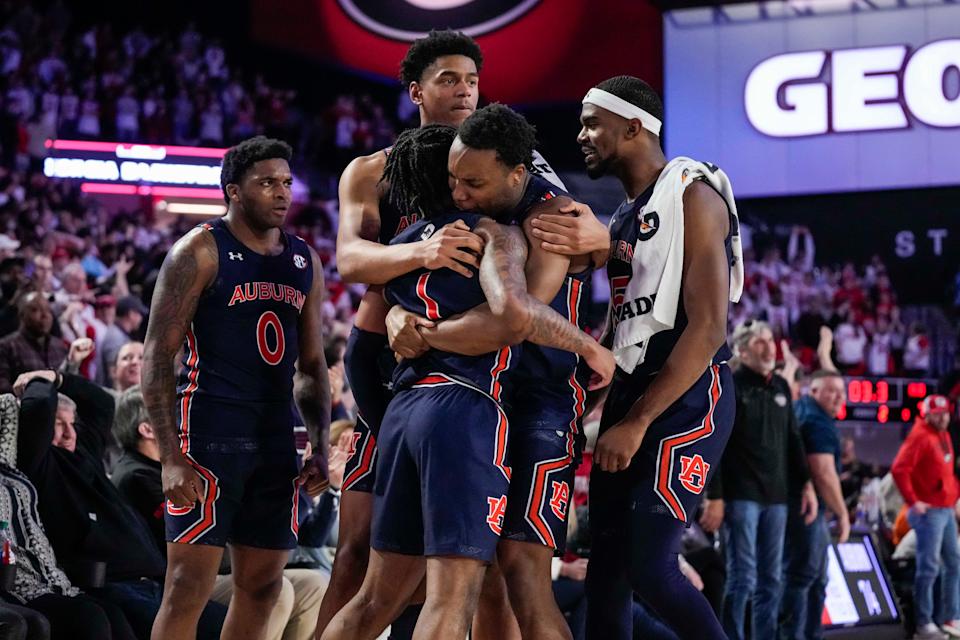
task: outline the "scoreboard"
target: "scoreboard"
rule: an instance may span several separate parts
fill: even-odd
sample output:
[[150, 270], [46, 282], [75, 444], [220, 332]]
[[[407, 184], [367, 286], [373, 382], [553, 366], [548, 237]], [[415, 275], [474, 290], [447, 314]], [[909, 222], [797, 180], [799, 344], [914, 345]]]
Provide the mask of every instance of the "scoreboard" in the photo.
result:
[[918, 414], [918, 406], [926, 396], [936, 391], [936, 381], [928, 379], [885, 377], [853, 377], [845, 376], [845, 382], [847, 399], [838, 416], [838, 420], [872, 421], [884, 424], [889, 422], [902, 423], [912, 422]]

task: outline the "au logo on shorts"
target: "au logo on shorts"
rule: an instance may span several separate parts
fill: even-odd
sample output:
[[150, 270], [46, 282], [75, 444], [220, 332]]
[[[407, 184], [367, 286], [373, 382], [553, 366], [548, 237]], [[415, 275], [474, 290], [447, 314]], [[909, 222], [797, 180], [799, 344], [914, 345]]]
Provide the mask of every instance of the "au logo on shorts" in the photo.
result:
[[433, 29], [451, 29], [463, 32], [471, 36], [476, 36], [497, 30], [515, 21], [540, 2], [540, 0], [338, 0], [341, 7], [351, 18], [365, 28], [386, 37], [404, 41], [411, 41], [423, 36]]
[[550, 502], [551, 511], [561, 521], [565, 520], [567, 507], [569, 499], [569, 486], [567, 482], [552, 481], [552, 496]]
[[680, 460], [681, 464], [681, 471], [678, 478], [682, 486], [692, 493], [699, 495], [703, 490], [709, 470], [711, 465], [706, 462], [699, 453], [691, 457], [689, 456], [681, 456]]
[[186, 507], [178, 507], [174, 505], [171, 501], [167, 500], [166, 503], [166, 509], [168, 513], [172, 516], [180, 516], [185, 515], [189, 513], [195, 508], [195, 504], [191, 504], [190, 506]]
[[505, 514], [507, 503], [507, 498], [505, 494], [498, 498], [492, 497], [487, 497], [489, 512], [486, 521], [490, 528], [496, 535], [500, 535], [502, 530], [502, 525]]

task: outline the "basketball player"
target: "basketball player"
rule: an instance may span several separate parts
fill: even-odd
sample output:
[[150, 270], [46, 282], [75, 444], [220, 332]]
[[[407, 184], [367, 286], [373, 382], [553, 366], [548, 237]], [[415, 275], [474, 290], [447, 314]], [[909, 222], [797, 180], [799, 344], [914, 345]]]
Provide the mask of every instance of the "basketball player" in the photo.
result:
[[[337, 246], [338, 268], [344, 280], [373, 285], [361, 302], [345, 356], [346, 373], [358, 405], [357, 439], [344, 476], [339, 539], [331, 580], [318, 617], [318, 639], [334, 614], [355, 594], [363, 579], [369, 552], [372, 490], [375, 479], [377, 450], [375, 436], [390, 397], [389, 382], [394, 363], [386, 343], [384, 321], [387, 310], [380, 287], [390, 279], [418, 268], [451, 269], [470, 278], [469, 266], [478, 266], [483, 241], [459, 220], [420, 242], [388, 247], [390, 239], [419, 218], [417, 211], [403, 216], [386, 198], [390, 184], [380, 181], [389, 149], [355, 159], [340, 178], [340, 223]], [[401, 64], [401, 79], [419, 110], [421, 125], [436, 123], [457, 126], [476, 109], [482, 55], [476, 43], [466, 35], [451, 31], [436, 31], [412, 44]], [[511, 623], [504, 614], [505, 594], [494, 585], [486, 589], [483, 603], [493, 602], [482, 617], [496, 624], [473, 630], [477, 639], [489, 631], [490, 637], [505, 640]], [[533, 168], [546, 179], [560, 182], [545, 160], [535, 152]], [[394, 634], [415, 622], [416, 610], [412, 606], [393, 627]]]
[[[627, 198], [611, 218], [608, 270], [612, 295], [611, 335], [619, 366], [605, 404], [590, 482], [591, 557], [587, 575], [588, 637], [595, 640], [632, 639], [631, 603], [634, 590], [682, 639], [726, 638], [707, 600], [680, 574], [677, 557], [682, 533], [697, 509], [712, 466], [719, 460], [733, 424], [734, 398], [726, 344], [728, 303], [733, 278], [738, 275], [736, 210], [707, 181], [717, 168], [683, 159], [692, 168], [671, 180], [677, 159], [668, 164], [661, 150], [659, 131], [664, 114], [660, 98], [647, 84], [632, 76], [618, 76], [598, 84], [584, 97], [578, 141], [584, 153], [587, 172], [592, 178], [611, 173], [621, 181]], [[659, 267], [666, 277], [680, 278], [673, 328], [659, 330], [646, 340], [631, 341], [633, 334], [621, 331], [647, 319], [667, 288], [648, 279]], [[655, 256], [669, 247], [669, 231], [660, 231], [666, 223], [681, 235], [682, 245], [668, 248], [682, 253], [673, 273]], [[659, 213], [646, 205], [658, 202]]]
[[[321, 603], [316, 634], [319, 639], [331, 618], [354, 596], [363, 581], [368, 560], [376, 461], [376, 434], [390, 398], [389, 383], [395, 363], [387, 345], [384, 324], [387, 309], [381, 286], [393, 278], [423, 267], [430, 269], [450, 269], [466, 278], [471, 277], [469, 266], [477, 267], [484, 243], [463, 224], [451, 224], [419, 243], [389, 246], [390, 239], [421, 217], [419, 212], [403, 214], [387, 199], [388, 185], [381, 181], [389, 149], [355, 159], [347, 167], [340, 180], [340, 221], [337, 243], [338, 268], [343, 280], [371, 285], [360, 303], [344, 358], [347, 377], [357, 402], [358, 414], [353, 453], [344, 472], [338, 545], [328, 588]], [[419, 108], [421, 125], [436, 123], [457, 126], [475, 110], [479, 96], [478, 83], [483, 60], [479, 47], [470, 37], [451, 31], [436, 31], [412, 44], [401, 64], [401, 80], [408, 90], [410, 98]], [[417, 612], [412, 610], [399, 624], [413, 626]]]
[[[552, 590], [551, 561], [556, 550], [562, 551], [566, 536], [567, 513], [575, 468], [582, 446], [579, 425], [586, 397], [585, 368], [577, 376], [579, 359], [574, 353], [524, 343], [519, 362], [509, 384], [505, 385], [511, 429], [509, 451], [513, 472], [497, 557], [509, 588], [510, 603], [518, 619], [523, 638], [571, 638], [569, 628], [557, 606]], [[571, 200], [566, 193], [542, 178], [525, 171], [535, 135], [534, 128], [519, 115], [503, 105], [489, 105], [466, 119], [451, 149], [449, 170], [455, 204], [463, 210], [477, 211], [521, 225], [527, 236], [536, 215], [557, 213]], [[399, 305], [388, 315], [388, 324], [395, 335], [391, 343], [403, 356], [418, 357], [430, 347], [450, 352], [472, 354], [495, 351], [515, 343], [521, 338], [494, 317], [486, 305], [458, 318], [437, 323], [411, 313]], [[583, 327], [591, 272], [590, 254], [571, 257], [544, 251], [536, 241], [530, 249], [526, 267], [529, 293], [546, 302], [575, 325]]]
[[[376, 482], [371, 562], [361, 591], [330, 623], [323, 638], [375, 638], [420, 584], [426, 562], [427, 600], [417, 626], [417, 638], [465, 637], [488, 563], [493, 559], [508, 500], [507, 493], [511, 470], [506, 461], [508, 421], [501, 404], [508, 377], [518, 359], [515, 349], [464, 356], [435, 350], [420, 359], [402, 361], [393, 378], [398, 392], [388, 408], [382, 424], [380, 472]], [[523, 270], [527, 247], [516, 229], [499, 225], [491, 219], [467, 212], [441, 213], [453, 208], [447, 183], [446, 147], [427, 144], [431, 136], [444, 133], [437, 126], [404, 133], [388, 160], [385, 178], [391, 181], [391, 195], [433, 214], [400, 234], [393, 243], [414, 242], [435, 232], [442, 224], [461, 219], [486, 239], [481, 277], [465, 280], [446, 270], [420, 270], [393, 280], [385, 291], [389, 300], [437, 319], [459, 314], [488, 300], [494, 320], [534, 342], [580, 353], [602, 372], [613, 371], [609, 353], [560, 314], [528, 294]], [[521, 165], [513, 176], [514, 189], [519, 193], [528, 176]], [[447, 130], [447, 146], [456, 131]], [[490, 106], [470, 118], [481, 118]]]
[[[290, 147], [284, 142], [258, 137], [239, 143], [224, 155], [221, 183], [228, 209], [225, 217], [198, 226], [175, 244], [162, 265], [154, 295], [145, 344], [143, 392], [161, 452], [168, 552], [168, 566], [162, 603], [151, 634], [155, 640], [194, 638], [199, 614], [209, 597], [225, 545], [230, 542], [235, 588], [223, 631], [224, 637], [259, 637], [279, 593], [284, 566], [297, 538], [297, 494], [302, 483], [314, 494], [325, 485], [325, 445], [330, 412], [328, 377], [323, 352], [321, 305], [324, 289], [320, 259], [303, 240], [279, 230], [291, 201]], [[317, 454], [299, 471], [291, 399], [295, 400]], [[179, 382], [174, 375], [174, 357], [183, 346], [184, 354]]]

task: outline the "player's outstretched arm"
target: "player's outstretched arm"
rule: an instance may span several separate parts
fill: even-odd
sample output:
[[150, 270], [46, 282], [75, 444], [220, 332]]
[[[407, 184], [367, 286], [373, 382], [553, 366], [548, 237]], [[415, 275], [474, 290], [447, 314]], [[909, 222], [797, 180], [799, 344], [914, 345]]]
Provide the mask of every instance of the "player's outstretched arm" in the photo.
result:
[[377, 241], [381, 224], [379, 205], [381, 191], [378, 185], [384, 169], [385, 157], [382, 151], [372, 155], [356, 158], [347, 167], [341, 177], [339, 185], [340, 215], [337, 243], [337, 258], [338, 270], [344, 281], [370, 284], [384, 284], [395, 278], [420, 268], [450, 268], [467, 277], [471, 277], [471, 272], [465, 265], [479, 266], [479, 255], [482, 251], [482, 241], [463, 224], [449, 225], [425, 241], [392, 245], [382, 245]]
[[687, 188], [683, 196], [684, 214], [683, 303], [689, 321], [660, 371], [648, 389], [620, 422], [609, 429], [598, 442], [594, 458], [605, 472], [625, 470], [650, 424], [692, 386], [708, 367], [713, 356], [725, 341], [729, 290], [729, 269], [724, 244], [729, 226], [726, 204], [714, 190], [705, 184], [696, 182]]
[[328, 370], [325, 358], [322, 316], [322, 306], [325, 290], [322, 265], [317, 253], [311, 248], [313, 272], [313, 282], [299, 318], [299, 353], [294, 380], [294, 399], [309, 435], [313, 456], [305, 466], [301, 478], [307, 485], [308, 492], [313, 496], [322, 489], [327, 480], [327, 462], [331, 403]]
[[200, 296], [213, 281], [218, 270], [218, 256], [215, 242], [211, 234], [201, 229], [195, 229], [176, 243], [166, 257], [161, 268], [152, 300], [145, 341], [142, 375], [142, 388], [145, 404], [160, 450], [164, 494], [175, 506], [184, 507], [192, 506], [199, 497], [200, 479], [180, 449], [175, 415], [176, 393], [175, 358], [182, 345], [195, 313]]

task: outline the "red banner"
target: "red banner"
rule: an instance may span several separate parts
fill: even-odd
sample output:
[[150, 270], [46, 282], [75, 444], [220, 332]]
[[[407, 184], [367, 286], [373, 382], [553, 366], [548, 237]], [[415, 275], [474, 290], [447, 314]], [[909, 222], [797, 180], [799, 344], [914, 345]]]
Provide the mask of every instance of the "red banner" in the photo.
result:
[[515, 104], [579, 101], [590, 86], [612, 75], [625, 74], [639, 76], [659, 89], [662, 84], [662, 23], [658, 11], [645, 0], [425, 0], [287, 0], [281, 5], [263, 0], [252, 2], [252, 36], [261, 42], [360, 71], [395, 79], [410, 40], [432, 28], [454, 27], [474, 36], [484, 52], [485, 60], [480, 91], [489, 99]]

